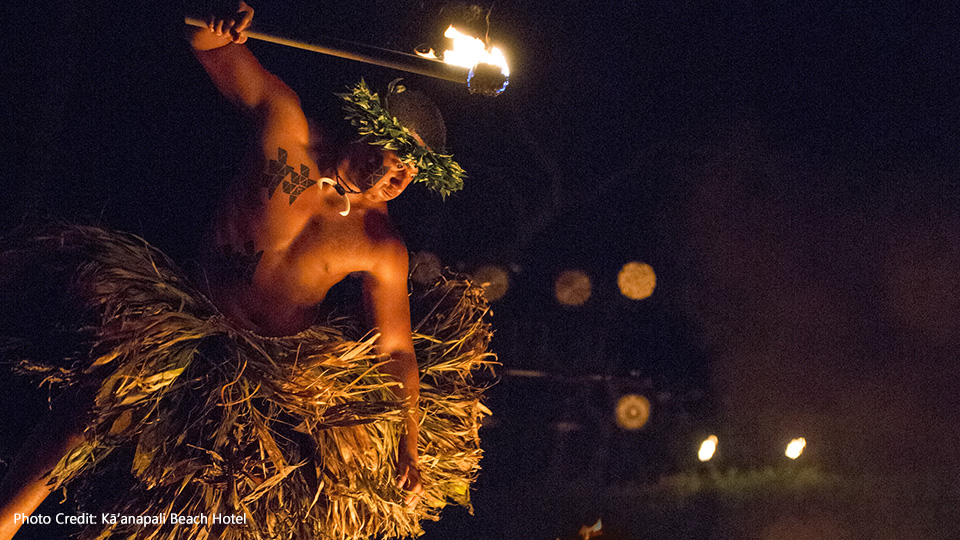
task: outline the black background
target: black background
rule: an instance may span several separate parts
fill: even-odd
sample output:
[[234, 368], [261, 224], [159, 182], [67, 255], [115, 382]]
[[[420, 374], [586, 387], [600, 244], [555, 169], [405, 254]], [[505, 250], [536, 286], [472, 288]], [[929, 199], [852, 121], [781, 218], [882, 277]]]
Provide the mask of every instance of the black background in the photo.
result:
[[[450, 148], [470, 175], [466, 189], [444, 202], [416, 185], [390, 207], [411, 252], [430, 250], [451, 268], [470, 272], [481, 264], [500, 263], [511, 270], [511, 289], [493, 308], [503, 378], [490, 394], [496, 422], [484, 428], [488, 458], [476, 492], [476, 516], [450, 509], [427, 538], [568, 538], [603, 514], [608, 533], [626, 538], [767, 537], [796, 521], [877, 538], [949, 537], [956, 531], [955, 490], [942, 480], [957, 475], [960, 290], [958, 147], [958, 25], [954, 4], [899, 2], [676, 2], [498, 2], [491, 13], [490, 39], [506, 51], [513, 72], [510, 87], [498, 98], [471, 96], [459, 85], [261, 43], [249, 44], [264, 65], [298, 91], [307, 110], [329, 115], [336, 93], [362, 77], [381, 85], [398, 75], [433, 94], [447, 117]], [[249, 126], [215, 91], [181, 39], [182, 4], [75, 1], [0, 6], [2, 149], [0, 223], [6, 231], [36, 211], [138, 233], [180, 261], [191, 256], [221, 187], [234, 171]], [[711, 431], [733, 442], [726, 467], [762, 468], [786, 439], [803, 433], [819, 466], [856, 481], [855, 496], [832, 491], [800, 509], [779, 510], [749, 514], [722, 495], [665, 512], [642, 486], [691, 468], [697, 437]], [[440, 4], [432, 1], [304, 3], [256, 5], [258, 24], [302, 36], [318, 33], [407, 52], [424, 41], [438, 44]], [[641, 432], [621, 432], [612, 423], [613, 402], [625, 392], [643, 392], [655, 404], [651, 425]], [[644, 260], [657, 270], [657, 292], [641, 303], [624, 299], [616, 289], [616, 272], [630, 260]], [[561, 308], [553, 298], [553, 279], [567, 268], [582, 269], [593, 278], [593, 296], [580, 308]], [[4, 456], [9, 457], [43, 400], [5, 397]], [[551, 374], [545, 378], [519, 377], [517, 369]]]

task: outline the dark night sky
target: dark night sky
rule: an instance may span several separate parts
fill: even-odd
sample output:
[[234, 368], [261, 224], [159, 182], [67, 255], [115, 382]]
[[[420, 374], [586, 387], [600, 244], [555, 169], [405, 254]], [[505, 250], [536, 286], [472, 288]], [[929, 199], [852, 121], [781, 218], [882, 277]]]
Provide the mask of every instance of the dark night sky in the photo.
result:
[[[469, 270], [488, 261], [512, 265], [512, 290], [494, 307], [498, 346], [505, 369], [541, 369], [569, 375], [637, 373], [675, 401], [699, 388], [707, 394], [692, 406], [693, 420], [755, 445], [741, 452], [751, 460], [766, 443], [798, 431], [820, 438], [823, 458], [843, 470], [958, 471], [960, 459], [940, 445], [957, 442], [960, 371], [956, 353], [960, 331], [960, 145], [960, 31], [956, 5], [899, 1], [853, 3], [728, 1], [552, 2], [548, 7], [512, 0], [495, 4], [490, 38], [506, 50], [514, 74], [507, 92], [495, 99], [468, 96], [457, 84], [405, 76], [434, 95], [448, 119], [451, 149], [470, 174], [466, 190], [444, 203], [414, 186], [391, 210], [412, 251], [431, 250], [447, 265]], [[7, 229], [31, 208], [137, 232], [179, 259], [188, 256], [220, 185], [231, 174], [246, 126], [209, 84], [179, 37], [179, 7], [141, 2], [110, 3], [79, 1], [0, 7], [2, 80], [3, 228]], [[506, 488], [496, 483], [502, 475], [538, 480], [555, 442], [546, 421], [564, 418], [569, 381], [532, 389], [507, 375], [492, 392], [501, 431], [491, 434], [489, 493]], [[284, 27], [297, 20], [304, 35], [317, 32], [404, 51], [424, 41], [440, 2], [383, 2], [303, 2], [297, 7], [256, 5], [260, 24]], [[307, 108], [335, 107], [331, 95], [362, 76], [383, 84], [396, 72], [253, 42], [261, 62], [299, 92]], [[651, 299], [635, 304], [617, 296], [614, 275], [628, 260], [644, 260], [657, 270], [659, 287]], [[595, 277], [595, 296], [581, 309], [560, 309], [552, 299], [552, 279], [564, 268], [581, 268]], [[523, 438], [510, 425], [538, 425]], [[478, 502], [479, 529], [491, 520]], [[914, 462], [918, 453], [933, 456], [921, 466]], [[543, 537], [568, 533], [543, 527]]]

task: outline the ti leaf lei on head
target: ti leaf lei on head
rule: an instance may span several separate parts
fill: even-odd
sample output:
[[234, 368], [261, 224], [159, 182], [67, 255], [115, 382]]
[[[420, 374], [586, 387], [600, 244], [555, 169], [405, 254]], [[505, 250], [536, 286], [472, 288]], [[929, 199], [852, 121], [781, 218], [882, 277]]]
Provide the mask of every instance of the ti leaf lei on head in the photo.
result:
[[[413, 182], [423, 182], [430, 189], [444, 197], [463, 188], [465, 173], [458, 163], [453, 160], [452, 156], [435, 152], [419, 142], [411, 133], [409, 129], [401, 125], [388, 111], [377, 94], [371, 92], [362, 79], [349, 93], [337, 94], [346, 102], [343, 108], [347, 113], [346, 117], [368, 143], [382, 146], [386, 149], [394, 151], [404, 163], [415, 165], [418, 169], [418, 174], [414, 177]], [[399, 79], [389, 83], [388, 92], [397, 93], [404, 91], [404, 86], [398, 85]]]

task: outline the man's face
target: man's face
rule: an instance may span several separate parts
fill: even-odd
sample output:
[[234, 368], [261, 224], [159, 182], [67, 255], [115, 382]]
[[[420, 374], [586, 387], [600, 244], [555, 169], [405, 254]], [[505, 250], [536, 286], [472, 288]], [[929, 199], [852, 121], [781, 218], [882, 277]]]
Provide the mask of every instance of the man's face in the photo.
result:
[[340, 167], [345, 179], [362, 191], [367, 198], [377, 202], [385, 202], [395, 198], [406, 189], [418, 172], [416, 166], [404, 164], [392, 150], [384, 150], [381, 146], [362, 143], [356, 143], [349, 146]]

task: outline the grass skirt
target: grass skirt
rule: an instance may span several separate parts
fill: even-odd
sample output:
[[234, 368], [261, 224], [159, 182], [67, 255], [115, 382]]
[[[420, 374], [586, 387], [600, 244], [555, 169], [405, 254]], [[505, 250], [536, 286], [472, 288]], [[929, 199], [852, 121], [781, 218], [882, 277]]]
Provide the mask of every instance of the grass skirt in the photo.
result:
[[[315, 326], [291, 337], [265, 338], [230, 323], [163, 254], [137, 237], [93, 227], [56, 225], [9, 237], [0, 248], [0, 287], [17, 320], [4, 324], [3, 355], [21, 371], [54, 386], [89, 386], [97, 398], [87, 426], [87, 441], [61, 460], [50, 476], [52, 485], [76, 487], [83, 511], [116, 513], [117, 522], [84, 528], [83, 537], [155, 539], [249, 539], [402, 537], [419, 534], [421, 519], [435, 519], [446, 504], [470, 505], [469, 488], [480, 468], [479, 425], [487, 411], [472, 375], [496, 362], [487, 348], [491, 334], [481, 290], [462, 280], [444, 279], [424, 293], [412, 295], [414, 338], [421, 379], [420, 465], [425, 494], [415, 510], [406, 509], [396, 479], [395, 458], [402, 424], [391, 378], [377, 371], [376, 335], [350, 341], [338, 326]], [[169, 514], [208, 517], [193, 524], [172, 525]], [[215, 515], [237, 516], [247, 524], [223, 526], [212, 522]]]

